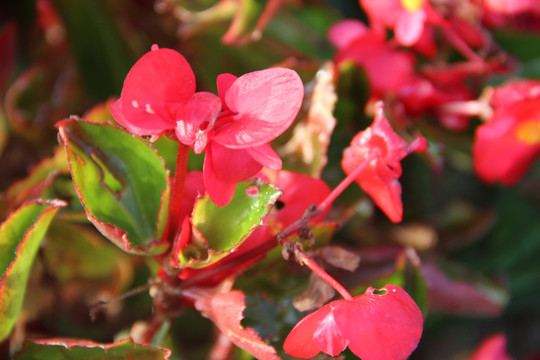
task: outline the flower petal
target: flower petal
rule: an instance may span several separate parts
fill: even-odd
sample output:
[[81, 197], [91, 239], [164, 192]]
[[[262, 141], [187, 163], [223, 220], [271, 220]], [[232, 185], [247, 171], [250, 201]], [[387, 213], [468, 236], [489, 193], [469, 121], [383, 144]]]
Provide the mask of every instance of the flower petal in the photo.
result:
[[159, 135], [168, 129], [174, 129], [176, 125], [175, 116], [177, 109], [191, 97], [195, 91], [195, 79], [192, 69], [184, 57], [176, 51], [169, 49], [159, 49], [155, 48], [141, 57], [130, 70], [125, 80], [120, 99], [111, 106], [111, 111], [115, 119], [132, 133], [139, 135]]
[[230, 149], [212, 142], [207, 150], [207, 157], [209, 152], [211, 152], [211, 158], [212, 168], [217, 179], [227, 183], [234, 183], [246, 180], [255, 175], [264, 167], [258, 162], [244, 149]]
[[262, 165], [269, 168], [274, 170], [278, 170], [282, 168], [282, 163], [281, 159], [277, 153], [273, 150], [269, 143], [255, 147], [245, 149], [251, 157]]
[[350, 350], [356, 355], [364, 360], [405, 360], [417, 346], [422, 334], [423, 319], [422, 314], [412, 298], [401, 288], [392, 285], [387, 285], [382, 289], [383, 293], [372, 288], [368, 288], [364, 294], [358, 296], [336, 308], [334, 316], [337, 324], [344, 338], [348, 340]]
[[284, 68], [272, 68], [246, 74], [235, 80], [225, 94], [225, 104], [234, 115], [222, 125], [216, 129], [215, 141], [226, 147], [239, 149], [262, 145], [268, 143], [286, 130], [294, 120], [300, 108], [303, 98], [303, 84], [297, 73], [292, 70]]
[[208, 132], [212, 131], [214, 123], [221, 109], [221, 101], [216, 95], [206, 92], [198, 92], [191, 97], [184, 107], [179, 110], [176, 116], [176, 128], [175, 132], [178, 139], [183, 144], [193, 147], [195, 153], [199, 154], [205, 150], [208, 139]]
[[333, 311], [335, 306], [339, 305], [344, 300], [339, 300], [326, 305], [304, 317], [293, 329], [286, 338], [283, 347], [286, 353], [292, 356], [305, 359], [313, 357], [321, 351], [335, 356], [345, 349], [348, 344], [342, 338], [340, 332], [335, 323]]
[[220, 206], [224, 206], [228, 204], [231, 200], [233, 198], [236, 187], [236, 183], [227, 183], [217, 178], [215, 174], [214, 170], [212, 166], [212, 156], [211, 151], [207, 151], [206, 154], [203, 166], [203, 174], [205, 187], [208, 194], [210, 198], [216, 205]]

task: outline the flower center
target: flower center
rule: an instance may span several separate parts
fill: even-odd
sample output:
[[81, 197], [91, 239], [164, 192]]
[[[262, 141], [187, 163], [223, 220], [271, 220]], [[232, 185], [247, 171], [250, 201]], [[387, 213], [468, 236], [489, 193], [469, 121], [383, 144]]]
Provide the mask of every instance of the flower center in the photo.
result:
[[518, 125], [515, 131], [516, 138], [520, 141], [528, 145], [540, 145], [540, 119], [533, 119], [525, 121]]
[[410, 12], [414, 12], [418, 10], [423, 4], [424, 0], [401, 0], [401, 3], [404, 8], [408, 11]]

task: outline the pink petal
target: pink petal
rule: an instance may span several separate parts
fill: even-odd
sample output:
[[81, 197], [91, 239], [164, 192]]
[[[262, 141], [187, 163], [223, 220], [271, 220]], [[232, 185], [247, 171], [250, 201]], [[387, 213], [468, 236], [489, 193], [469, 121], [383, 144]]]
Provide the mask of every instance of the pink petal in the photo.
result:
[[359, 20], [351, 19], [341, 21], [330, 28], [328, 32], [328, 37], [330, 41], [336, 48], [340, 49], [345, 47], [351, 43], [355, 39], [365, 34], [368, 30], [367, 26]]
[[193, 148], [195, 153], [199, 154], [205, 150], [208, 139], [208, 133], [211, 132], [216, 119], [221, 109], [221, 101], [216, 95], [206, 92], [198, 92], [193, 95], [185, 105], [178, 112], [176, 116], [176, 128], [175, 132], [177, 137], [180, 142]]
[[228, 108], [225, 101], [225, 95], [234, 82], [236, 81], [237, 77], [233, 75], [228, 73], [226, 73], [218, 75], [217, 80], [217, 86], [218, 94], [223, 104], [223, 108], [224, 110], [228, 110]]
[[334, 316], [344, 339], [348, 340], [350, 350], [356, 355], [364, 360], [405, 360], [417, 346], [421, 338], [423, 323], [422, 314], [412, 298], [401, 288], [393, 285], [386, 285], [383, 289], [385, 293], [379, 294], [372, 288], [368, 288], [364, 294], [357, 296], [351, 301], [346, 301], [342, 306], [336, 307]]
[[[403, 207], [401, 197], [401, 186], [398, 180], [398, 177], [394, 171], [387, 166], [381, 158], [377, 158], [372, 161], [368, 167], [357, 176], [356, 181], [362, 188], [373, 200], [377, 205], [388, 217], [392, 222], [396, 223], [402, 221]], [[346, 172], [352, 172], [351, 167], [345, 160], [347, 157], [347, 149], [342, 164]]]
[[289, 69], [281, 68], [272, 68], [246, 74], [237, 79], [230, 87], [225, 95], [225, 104], [234, 114], [226, 120], [225, 124], [216, 128], [215, 141], [226, 147], [239, 149], [262, 145], [268, 143], [286, 130], [294, 120], [300, 108], [303, 98], [303, 84], [297, 73]]
[[217, 178], [213, 169], [212, 164], [212, 159], [211, 152], [207, 151], [204, 162], [203, 167], [203, 174], [205, 187], [208, 194], [210, 198], [216, 205], [221, 206], [225, 206], [230, 202], [234, 195], [236, 187], [236, 183], [227, 183], [222, 181]]
[[[298, 173], [282, 170], [277, 172], [277, 179], [273, 182], [283, 193], [278, 200], [283, 203], [282, 208], [270, 214], [272, 224], [279, 223], [278, 231], [283, 229], [291, 224], [303, 215], [307, 208], [311, 205], [318, 204], [323, 201], [330, 192], [329, 186], [322, 180]], [[311, 220], [315, 222], [321, 222], [327, 214], [323, 214]]]
[[[329, 304], [306, 316], [294, 327], [285, 340], [283, 347], [286, 353], [292, 356], [305, 359], [313, 357], [321, 351], [334, 355], [338, 354], [346, 348], [347, 344], [341, 337], [341, 335], [335, 324], [333, 312], [334, 308]], [[337, 301], [330, 304], [338, 303], [342, 301]]]
[[159, 135], [166, 130], [174, 129], [176, 125], [175, 116], [177, 109], [183, 104], [188, 101], [195, 91], [195, 78], [190, 66], [182, 55], [172, 49], [155, 49], [142, 56], [131, 69], [125, 79], [120, 99], [111, 106], [111, 111], [115, 119], [132, 133], [139, 135]]
[[262, 169], [262, 165], [251, 157], [247, 150], [243, 149], [230, 149], [212, 142], [207, 151], [207, 157], [209, 152], [211, 154], [212, 168], [217, 179], [227, 183], [234, 183], [246, 180], [254, 176]]
[[470, 360], [511, 360], [511, 357], [507, 353], [506, 349], [507, 345], [506, 337], [503, 333], [499, 333], [491, 336], [484, 340], [469, 359]]
[[399, 17], [396, 24], [395, 29], [395, 35], [398, 42], [402, 45], [407, 46], [411, 46], [415, 44], [420, 38], [424, 30], [424, 24], [426, 17], [425, 11], [421, 8], [416, 11], [412, 12], [404, 11]]
[[269, 144], [265, 144], [260, 146], [245, 149], [249, 155], [256, 161], [265, 167], [275, 170], [279, 170], [282, 166], [282, 162], [279, 156], [272, 148]]

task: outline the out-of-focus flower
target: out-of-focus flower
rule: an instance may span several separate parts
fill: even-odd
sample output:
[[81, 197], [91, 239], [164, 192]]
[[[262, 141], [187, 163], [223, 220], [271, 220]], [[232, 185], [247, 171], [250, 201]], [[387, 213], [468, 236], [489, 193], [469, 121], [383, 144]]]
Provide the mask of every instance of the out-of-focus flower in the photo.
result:
[[495, 89], [491, 102], [494, 112], [489, 121], [477, 128], [473, 148], [474, 169], [480, 178], [488, 183], [499, 182], [507, 186], [513, 185], [521, 179], [540, 155], [540, 82], [536, 81], [523, 80], [509, 83]]
[[365, 130], [358, 133], [353, 139], [350, 146], [343, 152], [342, 167], [347, 174], [351, 174], [362, 162], [369, 160], [368, 165], [357, 176], [355, 180], [365, 192], [369, 194], [381, 210], [394, 222], [398, 222], [402, 220], [403, 206], [401, 199], [401, 186], [398, 180], [402, 171], [400, 161], [410, 153], [425, 151], [429, 145], [424, 137], [419, 137], [409, 144], [397, 134], [393, 130], [385, 116], [383, 103], [376, 103], [376, 113], [373, 123]]
[[511, 360], [511, 357], [507, 354], [506, 349], [506, 338], [504, 334], [501, 333], [490, 336], [483, 341], [473, 353], [469, 360]]
[[359, 66], [363, 68], [371, 85], [374, 96], [381, 96], [387, 93], [396, 91], [413, 76], [414, 72], [413, 68], [415, 60], [411, 53], [402, 50], [398, 50], [396, 46], [387, 42], [384, 37], [365, 26], [362, 22], [355, 20], [346, 20], [336, 24], [330, 28], [328, 35], [329, 39], [338, 49], [334, 62], [338, 65], [345, 61], [351, 60]]
[[430, 23], [435, 24], [445, 22], [442, 18], [431, 6], [428, 0], [380, 0], [376, 1], [368, 0], [359, 1], [369, 17], [372, 27], [382, 32], [386, 28], [393, 29], [395, 37], [399, 44], [406, 46], [411, 46], [417, 43], [421, 38], [425, 30], [425, 25]]
[[417, 346], [422, 333], [423, 319], [421, 312], [413, 300], [402, 288], [391, 285], [387, 285], [381, 289], [368, 288], [365, 293], [348, 300], [339, 300], [331, 302], [303, 318], [293, 329], [286, 339], [284, 345], [285, 352], [292, 356], [300, 358], [310, 358], [316, 355], [321, 351], [332, 356], [336, 356], [348, 347], [356, 355], [364, 360], [402, 360], [407, 358]]

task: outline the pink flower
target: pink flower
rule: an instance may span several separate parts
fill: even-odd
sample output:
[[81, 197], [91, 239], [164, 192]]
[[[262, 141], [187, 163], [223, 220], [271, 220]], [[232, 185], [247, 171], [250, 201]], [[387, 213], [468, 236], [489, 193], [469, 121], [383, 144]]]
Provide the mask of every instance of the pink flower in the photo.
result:
[[174, 134], [179, 142], [192, 148], [196, 154], [206, 151], [203, 173], [205, 186], [213, 202], [221, 206], [226, 205], [234, 194], [236, 183], [254, 176], [265, 166], [274, 169], [280, 169], [282, 164], [278, 155], [274, 152], [269, 143], [287, 129], [296, 117], [303, 100], [303, 84], [299, 76], [292, 69], [274, 68], [253, 72], [237, 78], [230, 74], [223, 74], [217, 77], [219, 96], [206, 92], [195, 92], [195, 77], [189, 65], [183, 56], [171, 49], [159, 49], [154, 45], [151, 51], [138, 60], [126, 77], [121, 96], [111, 107], [111, 112], [116, 120], [134, 134], [159, 136], [165, 133]]
[[480, 178], [488, 183], [500, 182], [504, 185], [509, 186], [514, 184], [520, 180], [540, 155], [540, 82], [534, 81], [516, 81], [495, 89], [491, 102], [494, 112], [490, 120], [477, 128], [473, 148], [474, 169]]
[[254, 176], [265, 166], [271, 169], [280, 169], [282, 165], [281, 160], [271, 147], [269, 143], [287, 129], [295, 119], [303, 100], [303, 82], [293, 70], [282, 68], [272, 68], [246, 74], [238, 78], [230, 74], [223, 74], [218, 77], [218, 90], [224, 109], [214, 124], [204, 163], [204, 178], [207, 190], [213, 202], [219, 205], [228, 204], [234, 193], [236, 183]]
[[339, 49], [334, 61], [338, 65], [347, 60], [353, 61], [365, 71], [375, 96], [382, 96], [390, 92], [396, 92], [401, 86], [412, 78], [414, 74], [414, 57], [410, 53], [397, 49], [397, 47], [387, 42], [384, 37], [368, 28], [362, 23], [356, 20], [346, 20], [336, 24], [330, 28], [328, 35], [330, 41]]
[[339, 300], [331, 302], [303, 318], [293, 329], [285, 340], [284, 349], [287, 354], [300, 358], [310, 358], [316, 355], [321, 351], [332, 356], [336, 356], [348, 347], [356, 355], [364, 360], [402, 360], [407, 358], [417, 346], [422, 334], [423, 318], [421, 312], [413, 300], [402, 288], [387, 284], [384, 288], [377, 290], [371, 287], [367, 289], [365, 293], [348, 300]]
[[166, 131], [176, 129], [176, 112], [189, 101], [195, 92], [195, 77], [190, 66], [184, 57], [176, 51], [169, 49], [159, 49], [155, 44], [151, 51], [142, 56], [131, 69], [126, 77], [120, 98], [111, 107], [113, 118], [132, 133], [138, 135], [160, 135]]
[[376, 114], [372, 125], [365, 130], [357, 134], [353, 139], [350, 146], [343, 152], [342, 167], [347, 174], [351, 173], [363, 162], [372, 157], [365, 169], [359, 173], [355, 180], [365, 192], [369, 194], [382, 211], [394, 222], [399, 222], [402, 218], [403, 208], [401, 198], [401, 186], [398, 179], [401, 175], [402, 170], [400, 162], [404, 157], [413, 152], [425, 151], [428, 146], [425, 137], [420, 137], [409, 144], [394, 132], [385, 116], [383, 103], [376, 103]]
[[483, 341], [474, 352], [468, 360], [511, 360], [511, 357], [507, 354], [506, 347], [506, 337], [503, 333], [499, 333], [490, 336]]
[[375, 1], [369, 0], [361, 0], [360, 3], [368, 15], [371, 25], [376, 29], [383, 32], [385, 27], [393, 29], [395, 37], [400, 45], [411, 46], [417, 43], [420, 39], [425, 29], [426, 23], [441, 23], [444, 21], [436, 11], [431, 6], [428, 0], [379, 0]]

